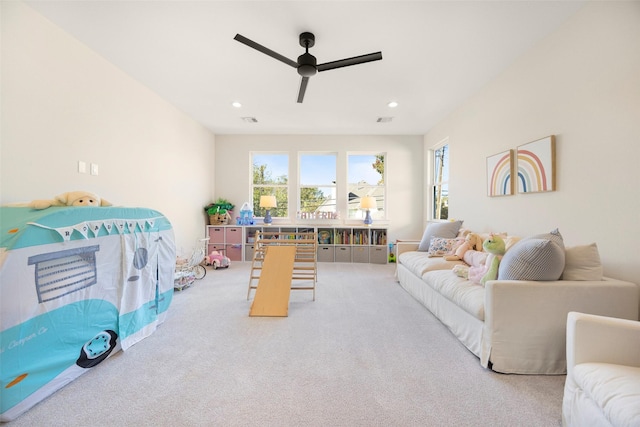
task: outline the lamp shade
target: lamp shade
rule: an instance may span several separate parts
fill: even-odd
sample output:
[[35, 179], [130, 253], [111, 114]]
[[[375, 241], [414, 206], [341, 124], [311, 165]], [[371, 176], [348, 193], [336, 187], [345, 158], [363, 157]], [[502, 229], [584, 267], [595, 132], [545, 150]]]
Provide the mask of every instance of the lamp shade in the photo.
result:
[[260, 196], [260, 201], [259, 206], [263, 208], [273, 208], [277, 207], [276, 197], [274, 196]]
[[365, 196], [360, 199], [360, 208], [363, 209], [373, 209], [377, 207], [377, 204], [375, 198], [371, 196]]

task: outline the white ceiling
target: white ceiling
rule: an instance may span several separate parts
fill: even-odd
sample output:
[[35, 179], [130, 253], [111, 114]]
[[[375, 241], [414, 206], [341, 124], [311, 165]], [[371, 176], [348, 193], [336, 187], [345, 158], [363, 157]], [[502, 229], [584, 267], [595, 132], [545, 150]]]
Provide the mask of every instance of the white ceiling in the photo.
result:
[[[282, 1], [186, 1], [64, 1], [26, 1], [46, 17], [111, 62], [217, 134], [423, 134], [500, 73], [522, 54], [559, 26], [584, 5], [584, 1], [363, 1], [298, 0]], [[383, 60], [318, 73], [311, 78], [302, 104], [295, 103], [300, 79], [295, 69], [238, 42], [232, 38], [239, 33], [295, 61], [304, 51], [297, 38], [304, 30], [316, 34], [316, 45], [309, 51], [322, 63], [382, 50]], [[259, 123], [245, 123], [240, 117], [255, 117]], [[390, 123], [377, 123], [378, 117], [394, 117]], [[395, 110], [386, 106], [394, 99], [400, 104]], [[230, 105], [235, 100], [244, 106], [238, 110]]]

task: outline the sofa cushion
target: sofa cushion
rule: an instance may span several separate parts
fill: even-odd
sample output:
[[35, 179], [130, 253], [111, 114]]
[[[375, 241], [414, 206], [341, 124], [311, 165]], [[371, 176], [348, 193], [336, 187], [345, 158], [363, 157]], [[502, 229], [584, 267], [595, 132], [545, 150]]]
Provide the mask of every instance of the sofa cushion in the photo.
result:
[[603, 363], [583, 363], [576, 365], [573, 369], [573, 376], [578, 388], [582, 389], [602, 410], [608, 421], [615, 426], [640, 426], [640, 367], [635, 367]]
[[505, 254], [500, 262], [498, 280], [516, 280], [549, 281], [558, 280], [563, 272], [565, 264], [565, 252], [563, 240], [560, 232], [556, 229], [549, 233], [534, 236], [523, 239], [514, 244]]
[[443, 270], [437, 271], [430, 271], [424, 274], [422, 278], [429, 286], [467, 312], [480, 320], [484, 321], [484, 312], [485, 288], [466, 279], [457, 276], [451, 271]]
[[464, 238], [455, 238], [451, 239], [449, 238], [433, 237], [431, 240], [428, 252], [428, 256], [433, 257], [449, 255], [453, 255], [460, 245], [465, 242]]
[[438, 270], [450, 270], [457, 264], [465, 264], [461, 261], [447, 261], [440, 257], [432, 258], [430, 257], [424, 252], [412, 251], [401, 253], [398, 258], [398, 262], [402, 264], [414, 274], [421, 278], [423, 274], [429, 271]]
[[442, 222], [430, 222], [425, 229], [423, 236], [419, 245], [418, 251], [428, 252], [432, 237], [453, 238], [457, 237], [458, 232], [462, 224], [462, 221], [444, 221]]
[[562, 280], [598, 281], [603, 279], [603, 270], [596, 242], [591, 244], [566, 248], [565, 253], [565, 267], [562, 276]]

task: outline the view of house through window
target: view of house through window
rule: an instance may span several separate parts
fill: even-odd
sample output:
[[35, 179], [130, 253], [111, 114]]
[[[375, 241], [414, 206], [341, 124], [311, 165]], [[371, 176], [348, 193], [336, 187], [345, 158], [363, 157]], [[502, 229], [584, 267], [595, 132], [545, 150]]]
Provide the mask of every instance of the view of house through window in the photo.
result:
[[301, 154], [299, 162], [299, 211], [301, 218], [314, 218], [322, 214], [331, 219], [337, 210], [336, 195], [336, 159], [337, 157], [335, 153], [329, 153], [327, 154]]
[[448, 189], [449, 167], [449, 149], [447, 143], [434, 151], [434, 162], [433, 169], [434, 173], [433, 178], [433, 195], [433, 219], [448, 219], [448, 204], [449, 194]]
[[272, 208], [270, 213], [272, 217], [288, 217], [288, 188], [289, 182], [288, 175], [289, 159], [288, 154], [272, 153], [274, 154], [260, 153], [252, 153], [253, 176], [252, 185], [253, 208], [254, 216], [259, 217], [264, 217], [266, 210], [259, 206], [260, 202], [260, 196], [265, 195], [276, 195], [277, 208]]
[[385, 195], [386, 191], [385, 182], [385, 153], [379, 153], [377, 154], [352, 154], [348, 155], [347, 163], [348, 169], [348, 186], [347, 190], [348, 198], [348, 218], [364, 218], [365, 214], [360, 207], [360, 199], [365, 196], [372, 196], [376, 201], [376, 208], [370, 210], [372, 219], [385, 219]]

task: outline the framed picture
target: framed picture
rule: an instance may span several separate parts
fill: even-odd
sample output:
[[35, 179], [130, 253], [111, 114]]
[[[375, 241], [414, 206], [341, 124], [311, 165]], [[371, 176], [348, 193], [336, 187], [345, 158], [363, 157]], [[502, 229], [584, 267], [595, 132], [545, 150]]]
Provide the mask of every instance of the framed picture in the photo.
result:
[[514, 153], [512, 149], [504, 152], [487, 157], [487, 182], [488, 196], [505, 196], [514, 194], [513, 173], [513, 161]]
[[547, 192], [556, 190], [555, 161], [555, 137], [553, 135], [522, 145], [517, 148], [517, 171], [518, 193]]

